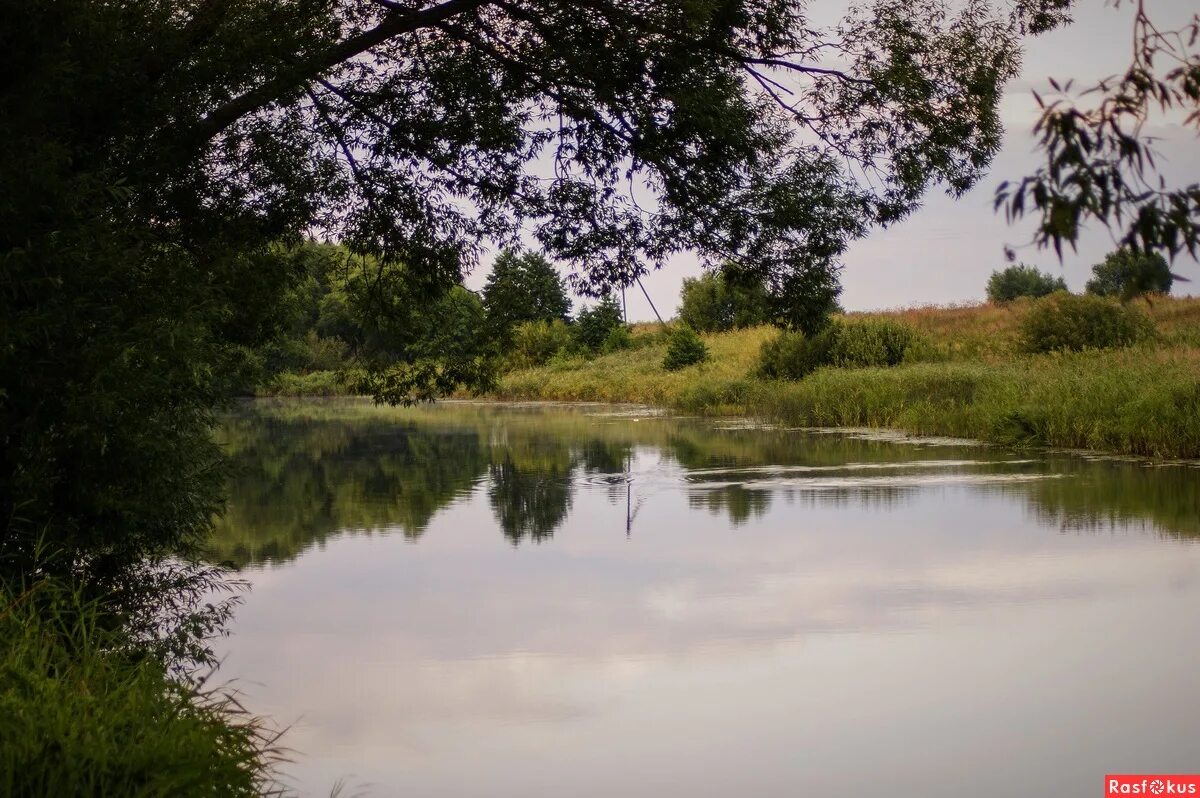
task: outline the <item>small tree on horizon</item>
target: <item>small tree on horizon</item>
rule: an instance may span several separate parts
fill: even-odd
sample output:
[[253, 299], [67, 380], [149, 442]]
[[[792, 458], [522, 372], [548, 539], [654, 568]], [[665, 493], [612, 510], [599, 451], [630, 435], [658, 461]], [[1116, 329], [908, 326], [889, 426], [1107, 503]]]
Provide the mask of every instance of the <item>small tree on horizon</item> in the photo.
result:
[[1002, 270], [994, 271], [988, 281], [986, 291], [989, 301], [1000, 304], [1010, 302], [1020, 297], [1028, 297], [1035, 298], [1048, 295], [1057, 291], [1066, 291], [1068, 288], [1063, 278], [1039, 270], [1035, 267], [1024, 264], [1010, 266]]
[[1086, 293], [1128, 299], [1150, 293], [1169, 293], [1174, 277], [1164, 257], [1156, 253], [1135, 252], [1124, 247], [1108, 254], [1103, 261], [1092, 267], [1094, 277], [1086, 285]]

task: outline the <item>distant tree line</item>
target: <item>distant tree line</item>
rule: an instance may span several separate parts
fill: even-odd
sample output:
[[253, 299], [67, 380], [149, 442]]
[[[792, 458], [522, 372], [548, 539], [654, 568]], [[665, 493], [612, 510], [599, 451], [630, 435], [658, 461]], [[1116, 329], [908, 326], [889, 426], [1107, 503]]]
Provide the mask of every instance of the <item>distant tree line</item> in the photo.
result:
[[[1108, 254], [1103, 261], [1092, 267], [1093, 277], [1085, 286], [1086, 293], [1098, 296], [1113, 297], [1125, 300], [1148, 294], [1170, 292], [1175, 277], [1163, 256], [1157, 253], [1137, 252], [1122, 248]], [[986, 290], [989, 301], [1002, 304], [1023, 297], [1037, 298], [1068, 289], [1064, 280], [1025, 264], [1018, 264], [993, 272], [988, 281]]]
[[465, 385], [478, 389], [489, 387], [497, 368], [543, 362], [561, 350], [584, 356], [627, 346], [629, 336], [620, 306], [612, 295], [574, 314], [566, 285], [555, 266], [541, 254], [506, 250], [498, 254], [483, 290], [477, 293], [460, 284], [431, 300], [425, 297], [402, 264], [356, 255], [339, 245], [308, 240], [294, 247], [279, 247], [275, 255], [286, 262], [295, 279], [276, 306], [273, 331], [261, 346], [248, 348], [242, 386], [246, 391], [285, 374], [338, 371], [354, 374], [352, 388], [404, 401], [427, 399]]

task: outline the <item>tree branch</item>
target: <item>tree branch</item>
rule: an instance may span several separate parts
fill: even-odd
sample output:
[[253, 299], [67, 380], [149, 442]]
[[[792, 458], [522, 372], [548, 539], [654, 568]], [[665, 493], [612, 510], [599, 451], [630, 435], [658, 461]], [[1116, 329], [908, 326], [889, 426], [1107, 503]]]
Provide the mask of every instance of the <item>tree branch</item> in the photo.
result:
[[303, 87], [311, 80], [327, 70], [393, 38], [439, 24], [458, 15], [473, 12], [491, 0], [447, 0], [439, 4], [417, 11], [390, 11], [377, 26], [341, 42], [313, 58], [251, 90], [230, 100], [207, 115], [185, 132], [186, 136], [198, 143], [207, 142], [239, 119], [260, 109], [290, 92]]

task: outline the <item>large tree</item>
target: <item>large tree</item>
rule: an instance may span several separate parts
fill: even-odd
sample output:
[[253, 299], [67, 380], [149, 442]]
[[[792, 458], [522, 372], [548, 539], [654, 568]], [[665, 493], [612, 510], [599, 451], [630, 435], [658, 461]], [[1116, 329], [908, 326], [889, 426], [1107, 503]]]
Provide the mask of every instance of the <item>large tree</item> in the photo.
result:
[[555, 268], [545, 257], [535, 253], [521, 253], [511, 250], [504, 250], [496, 257], [482, 293], [489, 329], [501, 340], [510, 340], [513, 327], [522, 322], [567, 320], [572, 306], [563, 281]]
[[387, 303], [402, 295], [418, 303], [455, 285], [485, 247], [512, 242], [526, 229], [548, 254], [574, 267], [578, 289], [599, 294], [686, 249], [713, 265], [730, 259], [757, 273], [779, 296], [808, 296], [808, 286], [829, 287], [846, 243], [870, 227], [904, 218], [934, 183], [960, 194], [978, 179], [1002, 140], [997, 108], [1004, 83], [1017, 73], [1019, 36], [1057, 25], [1069, 0], [867, 0], [832, 27], [815, 25], [799, 0], [123, 0], [32, 0], [6, 4], [0, 37], [0, 415], [0, 563], [26, 570], [40, 545], [64, 550], [69, 567], [116, 579], [122, 564], [179, 550], [205, 533], [219, 497], [218, 453], [208, 439], [212, 408], [227, 393], [244, 353], [269, 338], [278, 322], [269, 311], [293, 276], [270, 244], [312, 232], [333, 237], [382, 264], [373, 283]]

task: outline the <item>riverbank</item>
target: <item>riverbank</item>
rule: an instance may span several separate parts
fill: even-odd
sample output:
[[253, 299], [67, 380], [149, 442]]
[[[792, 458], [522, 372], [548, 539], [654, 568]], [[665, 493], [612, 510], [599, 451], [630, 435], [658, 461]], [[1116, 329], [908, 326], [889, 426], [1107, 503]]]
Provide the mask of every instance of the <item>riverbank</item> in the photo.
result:
[[[1132, 348], [1030, 355], [1019, 352], [1020, 324], [1032, 303], [911, 309], [849, 316], [897, 321], [916, 329], [921, 341], [901, 365], [888, 368], [821, 368], [799, 381], [763, 380], [756, 375], [760, 347], [779, 333], [774, 328], [762, 327], [702, 336], [710, 354], [707, 361], [672, 372], [662, 367], [667, 345], [661, 324], [635, 324], [630, 348], [597, 357], [555, 358], [544, 366], [506, 371], [487, 398], [514, 400], [631, 402], [660, 406], [681, 412], [712, 415], [747, 415], [791, 426], [843, 426], [897, 428], [916, 434], [966, 437], [1008, 445], [1081, 449], [1159, 458], [1200, 458], [1200, 298], [1161, 298], [1136, 304], [1154, 321], [1155, 337]], [[282, 376], [264, 394], [281, 396], [336, 395], [346, 391], [331, 371]]]
[[[749, 415], [793, 426], [862, 426], [899, 428], [915, 434], [960, 436], [1011, 445], [1077, 448], [1160, 458], [1200, 458], [1200, 299], [1160, 299], [1142, 307], [1156, 323], [1155, 340], [1130, 349], [1032, 355], [1018, 354], [1018, 326], [1029, 304], [920, 309], [862, 315], [904, 322], [921, 332], [925, 344], [911, 361], [892, 368], [822, 368], [800, 381], [768, 381], [754, 376], [760, 346], [778, 333], [767, 327], [703, 336], [710, 353], [709, 361], [671, 373], [661, 366], [667, 343], [659, 341], [589, 360], [560, 360], [539, 368], [517, 370], [502, 374], [494, 399], [632, 402], [655, 404], [690, 413]], [[638, 325], [633, 337], [655, 336], [657, 325]]]

